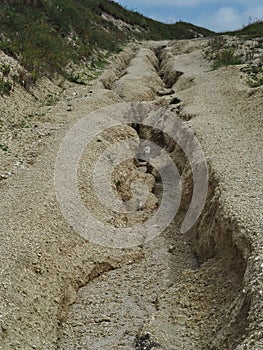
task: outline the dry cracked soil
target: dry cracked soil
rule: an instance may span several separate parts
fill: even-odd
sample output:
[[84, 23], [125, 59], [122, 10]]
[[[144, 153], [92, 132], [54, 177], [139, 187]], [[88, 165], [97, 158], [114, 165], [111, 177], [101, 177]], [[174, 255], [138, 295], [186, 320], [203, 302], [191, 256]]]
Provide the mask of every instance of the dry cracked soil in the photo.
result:
[[[263, 122], [262, 87], [250, 88], [240, 77], [240, 67], [227, 67], [213, 70], [204, 56], [208, 40], [197, 40], [130, 43], [102, 73], [100, 77], [85, 86], [70, 85], [61, 95], [54, 83], [45, 81], [49, 91], [48, 97], [59, 101], [52, 107], [40, 105], [39, 101], [44, 89], [41, 83], [34, 90], [35, 97], [20, 90], [13, 92], [13, 96], [2, 98], [0, 188], [1, 192], [0, 301], [0, 349], [123, 350], [177, 349], [194, 350], [263, 350], [263, 232], [262, 228], [263, 168], [262, 156]], [[110, 244], [111, 234], [103, 231], [92, 222], [86, 223], [89, 240], [76, 230], [80, 222], [67, 221], [63, 215], [63, 209], [55, 190], [54, 171], [58, 163], [57, 156], [68, 132], [84, 118], [88, 122], [86, 126], [100, 130], [84, 149], [76, 172], [79, 197], [96, 221], [111, 225], [120, 235]], [[209, 175], [206, 199], [201, 213], [188, 231], [182, 234], [181, 227], [197, 189], [193, 165], [199, 169], [200, 159], [189, 160], [189, 143], [177, 142], [179, 126], [198, 139], [203, 151]], [[165, 185], [161, 175], [170, 171], [168, 157], [175, 164], [181, 179], [182, 197], [179, 207], [168, 226], [157, 232], [165, 219], [151, 224], [152, 230], [138, 234], [136, 226], [146, 224], [162, 204]], [[104, 178], [92, 177], [98, 160], [114, 144], [128, 139], [133, 141], [125, 149], [131, 156], [116, 165], [113, 151], [106, 154], [103, 172], [112, 174], [108, 179], [114, 195], [128, 210], [121, 213], [114, 211], [113, 203], [102, 203], [101, 199], [107, 196]], [[62, 171], [67, 173], [75, 157], [73, 148], [82, 142], [77, 135], [67, 149], [68, 162]], [[98, 118], [100, 114], [118, 121], [118, 125], [104, 131]], [[147, 186], [147, 196], [140, 203], [133, 194], [143, 194], [143, 185], [132, 192], [132, 184], [136, 181]], [[157, 152], [152, 154], [146, 139], [159, 146]], [[123, 238], [121, 232], [130, 228], [134, 234]], [[98, 198], [93, 182], [101, 189], [102, 198]], [[74, 207], [75, 221], [82, 220], [78, 217], [79, 207]], [[207, 181], [203, 173], [198, 173], [202, 185]], [[70, 190], [66, 200], [73, 203], [73, 195]]]

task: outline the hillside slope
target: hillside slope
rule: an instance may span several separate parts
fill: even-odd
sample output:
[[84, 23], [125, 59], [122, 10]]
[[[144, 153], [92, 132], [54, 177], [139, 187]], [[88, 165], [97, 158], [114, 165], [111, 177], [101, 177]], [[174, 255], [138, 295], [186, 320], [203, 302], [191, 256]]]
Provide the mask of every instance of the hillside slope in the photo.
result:
[[256, 22], [242, 28], [242, 29], [232, 32], [228, 33], [228, 34], [240, 36], [245, 36], [249, 38], [259, 38], [263, 36], [263, 21], [256, 21]]
[[113, 1], [105, 0], [24, 0], [18, 1], [6, 0], [0, 3], [0, 50], [15, 58], [32, 74], [32, 78], [36, 79], [39, 75], [47, 74], [51, 75], [56, 72], [65, 74], [65, 68], [69, 62], [79, 63], [80, 61], [89, 59], [99, 50], [118, 51], [122, 43], [133, 39], [151, 39], [155, 40], [166, 39], [180, 39], [211, 35], [210, 31], [183, 22], [179, 22], [173, 25], [164, 24], [144, 17], [137, 12], [129, 11]]

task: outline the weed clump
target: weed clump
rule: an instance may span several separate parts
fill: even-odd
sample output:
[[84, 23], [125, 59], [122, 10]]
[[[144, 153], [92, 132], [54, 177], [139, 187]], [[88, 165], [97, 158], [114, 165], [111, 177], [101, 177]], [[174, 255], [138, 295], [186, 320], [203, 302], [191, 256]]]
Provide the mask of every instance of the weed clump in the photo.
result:
[[6, 81], [2, 79], [0, 79], [0, 94], [1, 96], [6, 95], [10, 95], [10, 92], [12, 88], [12, 83], [8, 81]]
[[218, 36], [211, 39], [208, 44], [208, 48], [205, 52], [205, 55], [208, 59], [213, 61], [213, 69], [217, 69], [224, 66], [234, 65], [238, 65], [242, 63], [242, 61], [240, 55], [236, 54], [236, 52], [235, 47], [231, 46], [227, 44], [227, 40], [223, 37]]

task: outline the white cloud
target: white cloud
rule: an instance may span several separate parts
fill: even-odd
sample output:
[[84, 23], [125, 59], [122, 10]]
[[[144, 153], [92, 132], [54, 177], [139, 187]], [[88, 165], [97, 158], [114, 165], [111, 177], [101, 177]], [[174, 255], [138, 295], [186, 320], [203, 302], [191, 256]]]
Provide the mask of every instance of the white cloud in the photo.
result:
[[238, 29], [248, 22], [248, 20], [247, 16], [236, 9], [232, 7], [221, 7], [221, 8], [213, 13], [209, 14], [207, 13], [201, 16], [199, 20], [197, 22], [198, 25], [203, 26], [212, 30], [217, 31], [225, 31]]
[[225, 29], [227, 30], [236, 28], [244, 23], [242, 14], [237, 10], [233, 8], [229, 7], [222, 7], [215, 13], [213, 17], [214, 25], [219, 29]]
[[222, 7], [216, 11], [212, 13], [204, 13], [195, 23], [199, 25], [211, 29], [215, 31], [226, 31], [240, 29], [243, 25], [248, 25], [251, 20], [253, 21], [257, 19], [263, 19], [263, 5], [261, 6], [257, 6], [246, 9], [242, 11], [237, 9], [233, 7], [225, 6], [227, 7]]

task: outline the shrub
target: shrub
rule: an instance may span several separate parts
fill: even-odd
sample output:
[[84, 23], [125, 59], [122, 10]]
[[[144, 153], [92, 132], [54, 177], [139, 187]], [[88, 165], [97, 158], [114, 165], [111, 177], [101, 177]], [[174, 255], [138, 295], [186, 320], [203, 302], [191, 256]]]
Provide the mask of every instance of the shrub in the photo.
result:
[[220, 36], [215, 36], [217, 37], [213, 37], [208, 43], [208, 44], [210, 51], [215, 52], [216, 52], [224, 48], [226, 44], [226, 39], [224, 37]]
[[82, 85], [86, 85], [86, 84], [80, 74], [76, 73], [70, 73], [66, 72], [68, 73], [64, 73], [64, 77], [69, 81], [76, 84]]
[[251, 65], [247, 65], [247, 66], [242, 68], [241, 71], [246, 74], [247, 74], [248, 79], [247, 80], [248, 85], [253, 88], [258, 87], [263, 85], [263, 69], [262, 65], [260, 66]]
[[8, 152], [9, 150], [8, 146], [1, 144], [0, 145], [0, 149], [5, 152]]
[[12, 88], [12, 86], [11, 82], [7, 81], [5, 81], [1, 79], [0, 82], [0, 95], [9, 95]]
[[232, 48], [224, 48], [217, 52], [215, 55], [214, 61], [213, 68], [216, 69], [223, 66], [236, 65], [241, 64], [241, 59], [239, 56], [235, 55], [235, 50]]
[[0, 64], [0, 70], [5, 77], [9, 75], [7, 74], [9, 74], [11, 69], [10, 66], [11, 65], [5, 64]]
[[213, 69], [216, 69], [223, 66], [235, 65], [242, 64], [241, 57], [235, 53], [237, 48], [235, 44], [230, 46], [227, 44], [227, 40], [224, 37], [218, 36], [213, 38], [208, 42], [208, 47], [206, 51], [204, 53], [205, 57], [213, 61]]

